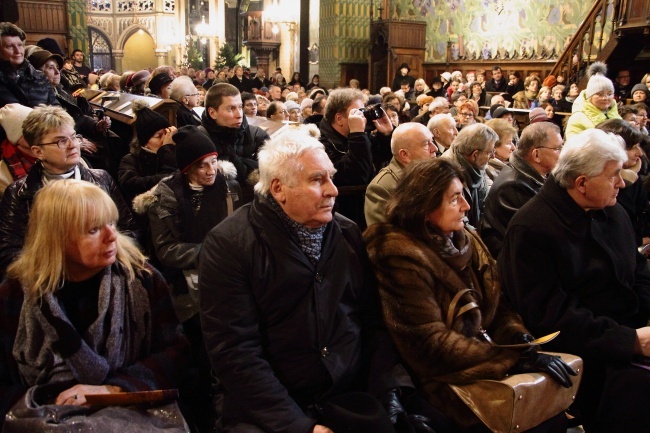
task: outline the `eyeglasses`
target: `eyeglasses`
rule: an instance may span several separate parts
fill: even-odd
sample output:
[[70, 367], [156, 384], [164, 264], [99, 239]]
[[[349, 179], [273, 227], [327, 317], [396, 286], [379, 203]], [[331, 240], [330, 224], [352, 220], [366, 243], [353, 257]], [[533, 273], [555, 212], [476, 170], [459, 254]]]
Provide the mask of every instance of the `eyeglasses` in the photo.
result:
[[67, 147], [69, 142], [71, 142], [74, 144], [79, 144], [83, 140], [83, 136], [78, 134], [70, 137], [64, 137], [57, 140], [57, 141], [45, 143], [41, 143], [38, 145], [55, 145], [59, 148], [63, 149]]
[[549, 149], [554, 151], [555, 152], [560, 152], [562, 150], [563, 146], [553, 147], [539, 146], [536, 148], [541, 149]]
[[630, 75], [621, 75], [616, 78], [630, 78]]
[[201, 94], [197, 93], [193, 93], [195, 94], [190, 94], [184, 96], [191, 97], [198, 96]]
[[469, 117], [474, 117], [474, 114], [470, 112], [462, 112], [460, 113], [462, 116]]
[[286, 110], [281, 110], [281, 113], [284, 114], [288, 114], [288, 111]]

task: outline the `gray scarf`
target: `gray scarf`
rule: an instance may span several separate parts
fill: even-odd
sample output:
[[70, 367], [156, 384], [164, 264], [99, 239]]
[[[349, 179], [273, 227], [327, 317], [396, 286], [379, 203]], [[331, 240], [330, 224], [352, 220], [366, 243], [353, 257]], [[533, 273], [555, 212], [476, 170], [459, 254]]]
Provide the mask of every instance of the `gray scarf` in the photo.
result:
[[69, 323], [54, 294], [47, 294], [35, 303], [27, 301], [23, 302], [13, 351], [22, 379], [30, 386], [40, 384], [72, 380], [83, 384], [98, 385], [104, 383], [108, 374], [114, 372], [121, 367], [133, 364], [151, 346], [151, 314], [148, 294], [137, 277], [132, 284], [128, 284], [118, 264], [104, 269], [99, 288], [98, 317], [81, 337], [82, 343], [78, 351], [64, 360], [52, 350], [52, 345], [58, 338], [57, 332], [42, 313], [39, 302], [47, 303], [54, 316]]

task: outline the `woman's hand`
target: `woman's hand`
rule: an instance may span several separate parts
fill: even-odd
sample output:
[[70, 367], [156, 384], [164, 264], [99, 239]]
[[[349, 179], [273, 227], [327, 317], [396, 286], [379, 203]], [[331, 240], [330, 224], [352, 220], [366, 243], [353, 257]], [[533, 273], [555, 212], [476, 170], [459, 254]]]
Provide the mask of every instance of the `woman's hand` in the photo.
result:
[[172, 138], [173, 134], [177, 131], [177, 127], [171, 126], [167, 128], [165, 134], [163, 138], [163, 145], [171, 144], [175, 144]]
[[645, 356], [650, 356], [650, 327], [645, 327], [636, 329], [637, 339], [635, 345], [635, 353]]
[[110, 385], [102, 385], [98, 386], [78, 384], [70, 388], [61, 392], [57, 397], [54, 404], [59, 405], [82, 405], [86, 404], [86, 395], [105, 394], [110, 394], [122, 392], [121, 387]]

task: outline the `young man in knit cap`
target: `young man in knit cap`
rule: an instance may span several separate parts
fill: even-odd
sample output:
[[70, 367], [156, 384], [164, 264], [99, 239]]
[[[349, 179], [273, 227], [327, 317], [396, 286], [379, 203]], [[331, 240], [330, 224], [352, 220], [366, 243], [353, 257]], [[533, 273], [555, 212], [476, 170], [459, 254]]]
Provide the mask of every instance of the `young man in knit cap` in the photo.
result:
[[239, 90], [234, 86], [228, 83], [217, 83], [208, 90], [205, 100], [205, 109], [202, 116], [202, 126], [215, 145], [220, 159], [233, 163], [237, 170], [237, 180], [241, 186], [244, 203], [253, 200], [253, 188], [248, 179], [249, 175], [257, 169], [257, 150], [270, 136], [262, 129], [255, 126], [249, 125], [243, 113], [243, 106]]
[[80, 152], [80, 136], [76, 135], [74, 128], [74, 120], [60, 106], [39, 106], [30, 113], [23, 123], [23, 133], [25, 139], [38, 159], [27, 176], [13, 183], [6, 189], [0, 204], [0, 273], [4, 274], [6, 268], [16, 257], [22, 248], [30, 209], [35, 195], [45, 183], [62, 179], [74, 178], [91, 182], [99, 186], [109, 194], [117, 206], [120, 218], [116, 223], [121, 232], [131, 232], [132, 236], [140, 233], [129, 209], [112, 177], [104, 170], [87, 168], [81, 161]]
[[35, 155], [23, 137], [22, 126], [23, 122], [31, 112], [31, 108], [18, 104], [8, 104], [0, 109], [0, 125], [3, 128], [7, 138], [0, 145], [1, 154], [0, 169], [0, 199], [6, 188], [15, 181], [25, 177], [37, 159]]
[[176, 170], [176, 159], [174, 141], [172, 137], [176, 130], [166, 118], [150, 109], [145, 101], [138, 100], [133, 102], [133, 111], [136, 117], [135, 122], [135, 135], [131, 143], [130, 153], [124, 156], [120, 163], [118, 173], [118, 182], [127, 202], [131, 203], [134, 197], [147, 191], [157, 184], [161, 179]]
[[606, 77], [607, 67], [603, 62], [594, 62], [589, 68], [588, 73], [590, 78], [586, 89], [580, 92], [573, 104], [572, 113], [567, 122], [565, 133], [566, 140], [584, 130], [593, 128], [604, 120], [616, 118], [620, 120], [621, 117], [618, 112], [618, 108], [614, 96], [615, 95], [613, 82]]

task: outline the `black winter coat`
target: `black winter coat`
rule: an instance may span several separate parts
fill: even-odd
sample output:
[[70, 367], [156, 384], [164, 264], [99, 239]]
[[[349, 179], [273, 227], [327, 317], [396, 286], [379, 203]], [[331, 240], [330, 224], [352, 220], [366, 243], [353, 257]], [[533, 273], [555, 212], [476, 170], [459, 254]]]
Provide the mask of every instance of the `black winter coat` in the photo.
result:
[[[0, 204], [0, 274], [4, 274], [8, 265], [17, 257], [23, 247], [29, 215], [35, 195], [42, 187], [42, 172], [43, 168], [39, 160], [32, 168], [27, 176], [13, 183], [7, 188]], [[80, 164], [78, 164], [81, 179], [92, 183], [100, 187], [110, 195], [117, 207], [119, 214], [118, 227], [121, 232], [136, 237], [139, 233], [138, 227], [133, 218], [130, 208], [124, 200], [114, 180], [106, 171], [97, 169], [89, 169]]]
[[124, 156], [121, 161], [118, 172], [118, 182], [125, 200], [130, 204], [136, 196], [147, 191], [157, 184], [161, 179], [176, 171], [176, 149], [174, 144], [168, 144], [160, 147], [156, 153], [149, 152], [145, 150], [140, 150], [137, 154], [131, 153]]
[[650, 316], [650, 277], [646, 260], [636, 249], [633, 229], [627, 214], [619, 204], [599, 210], [586, 211], [577, 204], [565, 189], [560, 187], [553, 176], [549, 176], [539, 194], [522, 207], [512, 219], [507, 231], [502, 252], [498, 261], [503, 290], [534, 336], [541, 336], [556, 331], [562, 331], [557, 338], [544, 346], [544, 351], [573, 353], [583, 358], [585, 374], [575, 403], [589, 432], [625, 431], [632, 433], [648, 431], [647, 409], [650, 399], [647, 389], [650, 384], [650, 372], [630, 365], [635, 351], [636, 329], [646, 325]]
[[253, 199], [253, 186], [248, 181], [249, 174], [258, 168], [257, 155], [258, 150], [270, 137], [264, 130], [256, 126], [249, 125], [244, 115], [242, 119], [242, 123], [239, 128], [228, 128], [219, 126], [209, 115], [207, 109], [203, 112], [202, 119], [202, 125], [215, 145], [218, 153], [218, 159], [231, 162], [237, 170], [237, 181], [241, 186], [244, 203], [249, 202]]
[[485, 201], [479, 224], [479, 234], [493, 256], [497, 258], [501, 251], [508, 224], [517, 211], [540, 191], [545, 180], [528, 162], [514, 154], [511, 158], [512, 166], [506, 166], [497, 177], [490, 189]]
[[304, 413], [309, 407], [339, 393], [367, 389], [366, 379], [371, 377], [375, 392], [406, 383], [393, 380], [387, 372], [395, 365], [395, 352], [380, 318], [376, 288], [369, 272], [369, 264], [359, 229], [354, 223], [337, 214], [325, 230], [319, 263], [313, 265], [278, 216], [265, 199], [256, 196], [254, 202], [244, 206], [211, 231], [205, 239], [200, 256], [200, 312], [206, 346], [213, 368], [226, 390], [223, 412], [224, 425], [240, 422], [255, 425], [265, 431], [292, 433], [310, 433], [317, 420]]
[[17, 103], [31, 107], [35, 107], [40, 104], [53, 105], [59, 105], [50, 82], [41, 71], [36, 70], [28, 61], [24, 61], [22, 65], [15, 71], [8, 61], [0, 61], [0, 107], [12, 103]]
[[187, 125], [198, 126], [201, 124], [201, 119], [199, 115], [194, 111], [190, 109], [179, 103], [177, 113], [177, 120], [176, 127], [180, 128]]

